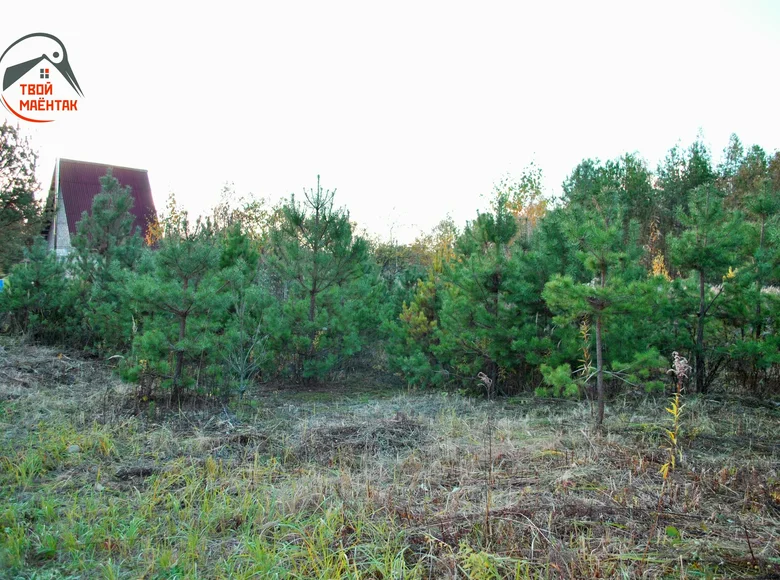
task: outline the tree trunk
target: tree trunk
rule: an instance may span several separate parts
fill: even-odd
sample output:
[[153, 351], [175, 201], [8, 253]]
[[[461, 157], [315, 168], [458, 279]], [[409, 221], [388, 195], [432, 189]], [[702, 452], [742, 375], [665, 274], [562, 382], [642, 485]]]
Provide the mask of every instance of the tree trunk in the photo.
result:
[[[493, 299], [494, 305], [495, 319], [494, 332], [497, 332], [499, 327], [499, 297], [500, 283], [500, 274], [496, 272], [495, 291]], [[497, 389], [497, 382], [499, 378], [498, 367], [498, 362], [494, 359], [491, 370], [491, 375], [492, 383], [489, 390], [489, 398], [491, 399], [495, 398], [495, 394]]]
[[[309, 338], [310, 344], [306, 358], [310, 361], [314, 360], [315, 356], [315, 343], [317, 331], [314, 327], [314, 323], [316, 316], [316, 298], [319, 291], [318, 286], [319, 281], [318, 274], [318, 262], [319, 244], [316, 240], [313, 246], [313, 262], [311, 287], [309, 291], [309, 310], [308, 315], [311, 326]], [[315, 211], [315, 226], [319, 232], [319, 214], [320, 208], [319, 201]], [[318, 194], [320, 191], [318, 177]]]
[[[172, 395], [177, 401], [180, 401], [181, 391], [181, 387], [180, 383], [183, 370], [183, 365], [184, 351], [181, 344], [186, 335], [186, 322], [189, 311], [183, 311], [178, 314], [179, 318], [179, 346], [176, 353], [175, 362], [175, 368], [173, 378]], [[186, 296], [189, 279], [185, 278], [183, 282], [183, 290]]]
[[312, 289], [310, 292], [309, 315], [309, 321], [314, 323], [316, 312], [316, 290]]
[[[183, 367], [183, 363], [184, 351], [180, 344], [175, 356], [175, 369], [173, 377], [173, 397], [178, 401], [180, 400], [181, 392], [181, 384], [180, 384]], [[187, 315], [180, 315], [179, 326], [179, 344], [183, 341], [186, 335], [186, 323]]]
[[596, 351], [597, 373], [597, 397], [598, 403], [596, 423], [597, 429], [600, 429], [603, 423], [605, 408], [605, 393], [603, 375], [602, 331], [602, 315], [598, 312], [596, 320]]
[[[602, 324], [603, 310], [603, 305], [597, 313], [596, 322], [596, 350], [597, 372], [597, 392], [598, 404], [596, 428], [600, 429], [603, 423], [605, 407], [605, 394], [603, 374], [603, 339], [602, 334], [603, 328]], [[600, 285], [602, 289], [605, 287], [606, 279], [606, 267], [602, 263], [600, 275]]]
[[703, 271], [699, 270], [699, 292], [700, 302], [697, 320], [696, 343], [695, 350], [696, 382], [696, 391], [703, 394], [707, 391], [705, 372], [706, 374], [706, 363], [704, 353], [704, 325], [706, 313], [705, 292], [705, 283]]
[[[756, 324], [754, 336], [756, 340], [760, 340], [762, 331], [761, 306], [761, 292], [763, 285], [761, 273], [761, 264], [757, 262], [756, 267], [757, 302], [756, 307]], [[759, 246], [759, 257], [763, 252], [765, 221], [763, 215], [761, 219]]]

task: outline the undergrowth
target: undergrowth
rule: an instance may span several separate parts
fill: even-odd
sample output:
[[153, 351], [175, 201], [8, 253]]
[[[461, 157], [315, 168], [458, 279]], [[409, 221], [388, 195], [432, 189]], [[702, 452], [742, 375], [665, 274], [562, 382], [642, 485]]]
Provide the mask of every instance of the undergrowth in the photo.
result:
[[247, 393], [241, 403], [177, 408], [139, 407], [132, 388], [117, 381], [104, 366], [51, 350], [11, 346], [0, 357], [0, 578], [535, 578], [702, 578], [775, 577], [780, 571], [780, 482], [776, 434], [780, 416], [772, 404], [734, 399], [687, 397], [684, 430], [675, 437], [686, 458], [664, 477], [659, 470], [669, 459], [665, 398], [613, 401], [604, 437], [589, 433], [590, 409], [586, 403], [515, 398], [489, 402], [440, 393], [367, 392], [373, 386], [305, 391], [268, 387]]

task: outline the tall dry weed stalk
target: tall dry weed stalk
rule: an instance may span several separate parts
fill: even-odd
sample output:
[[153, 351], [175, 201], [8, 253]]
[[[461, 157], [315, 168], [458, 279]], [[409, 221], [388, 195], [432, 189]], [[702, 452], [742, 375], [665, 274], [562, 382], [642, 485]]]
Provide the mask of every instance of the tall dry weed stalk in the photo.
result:
[[690, 375], [692, 369], [687, 360], [675, 351], [673, 354], [673, 366], [668, 372], [674, 374], [676, 381], [676, 390], [670, 402], [670, 406], [666, 408], [666, 411], [671, 414], [673, 419], [672, 428], [665, 431], [670, 445], [666, 448], [668, 452], [668, 461], [661, 467], [660, 471], [665, 481], [667, 480], [670, 473], [674, 471], [678, 459], [682, 462], [682, 451], [679, 445], [679, 439], [680, 423], [683, 406], [681, 397], [684, 382]]
[[488, 400], [494, 400], [493, 380], [484, 373], [480, 372], [476, 377], [483, 383], [485, 387]]
[[640, 571], [646, 560], [650, 544], [657, 528], [664, 497], [668, 492], [669, 487], [668, 482], [669, 475], [673, 473], [679, 461], [681, 463], [683, 458], [679, 440], [682, 411], [684, 405], [682, 401], [682, 392], [685, 380], [689, 379], [692, 369], [687, 360], [675, 351], [673, 355], [673, 367], [666, 372], [674, 375], [676, 388], [669, 405], [665, 410], [672, 415], [672, 425], [670, 429], [666, 429], [666, 434], [669, 444], [666, 448], [668, 459], [659, 470], [663, 477], [662, 487], [658, 502], [654, 521], [649, 534], [648, 541], [643, 559], [640, 565]]

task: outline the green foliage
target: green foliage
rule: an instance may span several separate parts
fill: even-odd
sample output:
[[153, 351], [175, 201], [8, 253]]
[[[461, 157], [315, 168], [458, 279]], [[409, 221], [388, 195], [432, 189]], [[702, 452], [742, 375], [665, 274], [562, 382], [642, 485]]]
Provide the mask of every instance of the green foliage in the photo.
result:
[[510, 297], [510, 281], [517, 270], [509, 257], [511, 243], [517, 231], [517, 223], [507, 206], [508, 198], [504, 192], [498, 192], [493, 203], [493, 212], [479, 214], [475, 222], [468, 224], [455, 246], [457, 259], [444, 273], [446, 291], [441, 310], [441, 352], [457, 374], [465, 379], [466, 384], [481, 372], [490, 378], [492, 385], [501, 392], [507, 367], [511, 365], [511, 344], [515, 334], [513, 330], [514, 309]]
[[735, 381], [755, 392], [770, 392], [780, 387], [780, 376], [776, 373], [778, 346], [777, 334], [778, 322], [777, 295], [774, 290], [780, 280], [780, 183], [779, 176], [780, 158], [777, 154], [771, 159], [759, 148], [753, 147], [736, 166], [736, 170], [723, 177], [727, 189], [726, 204], [744, 214], [742, 234], [728, 270], [722, 278], [723, 295], [713, 308], [718, 324], [714, 330], [724, 337], [718, 350], [719, 355], [729, 360], [728, 371]]
[[397, 320], [385, 325], [390, 335], [387, 349], [391, 357], [391, 369], [398, 371], [409, 385], [418, 387], [437, 386], [444, 384], [447, 373], [438, 359], [434, 350], [439, 344], [441, 336], [438, 330], [438, 320], [439, 304], [437, 283], [432, 277], [427, 280], [418, 280], [416, 291], [410, 303], [404, 302]]
[[126, 268], [130, 268], [137, 262], [143, 243], [139, 232], [132, 232], [134, 217], [130, 212], [134, 202], [130, 188], [122, 186], [109, 169], [107, 174], [100, 178], [101, 190], [93, 199], [91, 211], [83, 213], [77, 225], [77, 232], [74, 237], [72, 245], [76, 252], [78, 266], [83, 270], [83, 277], [90, 279], [94, 274], [95, 270], [106, 267], [109, 262], [116, 261]]
[[131, 284], [135, 310], [139, 315], [139, 329], [133, 343], [136, 359], [146, 361], [163, 376], [165, 385], [170, 387], [174, 397], [179, 398], [185, 387], [200, 386], [201, 373], [214, 375], [217, 371], [217, 333], [220, 314], [228, 305], [221, 291], [223, 283], [218, 279], [219, 248], [208, 225], [199, 220], [191, 224], [186, 215], [167, 232], [156, 252], [148, 256], [141, 268], [143, 273]]
[[129, 187], [122, 187], [110, 171], [100, 179], [101, 191], [93, 199], [91, 212], [84, 212], [77, 226], [77, 231], [72, 244], [74, 249], [71, 271], [80, 290], [78, 309], [84, 313], [80, 339], [82, 345], [95, 352], [116, 354], [128, 351], [132, 339], [133, 315], [131, 308], [129, 290], [136, 266], [145, 248], [139, 232], [132, 232], [134, 217], [130, 212], [134, 201]]
[[280, 310], [271, 290], [268, 272], [260, 257], [259, 245], [239, 222], [235, 222], [223, 232], [222, 250], [219, 262], [220, 270], [218, 275], [227, 305], [221, 312], [219, 339], [219, 347], [225, 368], [226, 384], [222, 394], [238, 394], [242, 396], [253, 382], [265, 371], [272, 371], [274, 361], [272, 353], [280, 350], [279, 336], [271, 337], [271, 328], [280, 328]]
[[580, 395], [580, 386], [572, 378], [572, 373], [570, 365], [566, 364], [558, 366], [554, 368], [542, 363], [540, 369], [544, 382], [544, 386], [537, 387], [535, 391], [536, 395], [542, 397], [576, 397]]
[[364, 239], [353, 235], [353, 227], [346, 211], [333, 207], [335, 191], [323, 190], [318, 178], [316, 190], [304, 191], [304, 203], [297, 202], [294, 196], [279, 209], [276, 227], [272, 230], [269, 266], [278, 284], [282, 310], [279, 346], [294, 379], [322, 379], [338, 365], [362, 349], [361, 334], [371, 322], [375, 328], [379, 321], [371, 315], [375, 297], [374, 288], [380, 286], [369, 260], [368, 244]]
[[[132, 229], [132, 197], [110, 174], [101, 179], [102, 191], [80, 223], [71, 260], [58, 263], [41, 242], [30, 248], [10, 274], [0, 305], [7, 326], [36, 340], [80, 346], [102, 356], [125, 356], [123, 373], [149, 390], [164, 387], [177, 399], [189, 392], [223, 396], [249, 394], [258, 383], [280, 378], [299, 382], [340, 378], [355, 369], [390, 370], [411, 386], [459, 389], [491, 396], [533, 391], [544, 397], [587, 397], [598, 401], [598, 425], [603, 419], [605, 401], [616, 392], [663, 390], [665, 361], [674, 351], [694, 361], [696, 390], [736, 385], [756, 393], [777, 393], [780, 388], [780, 293], [780, 154], [744, 146], [733, 136], [717, 169], [701, 140], [686, 149], [673, 148], [653, 175], [640, 156], [630, 153], [608, 161], [585, 159], [566, 178], [561, 199], [552, 199], [543, 193], [541, 172], [532, 165], [517, 179], [505, 178], [496, 185], [489, 207], [460, 229], [449, 217], [410, 244], [372, 240], [356, 235], [348, 212], [334, 205], [335, 192], [318, 186], [269, 210], [262, 201], [238, 196], [229, 185], [209, 219], [191, 222], [172, 196], [146, 247]], [[18, 155], [23, 178], [34, 164], [31, 152]], [[15, 191], [30, 191], [34, 184], [23, 179]], [[33, 224], [36, 212], [29, 213], [17, 223]]]
[[0, 245], [0, 277], [4, 273], [8, 273], [12, 265], [19, 262], [23, 257], [24, 249], [31, 246], [36, 235], [40, 232], [42, 209], [35, 198], [39, 185], [36, 178], [37, 156], [28, 139], [23, 136], [19, 128], [10, 125], [6, 120], [0, 126], [0, 230], [3, 239]]
[[745, 238], [745, 229], [742, 215], [738, 212], [726, 213], [724, 206], [725, 194], [713, 182], [696, 187], [691, 193], [688, 211], [680, 214], [680, 221], [686, 228], [679, 235], [672, 237], [671, 246], [674, 263], [683, 272], [694, 272], [697, 279], [698, 309], [689, 313], [691, 327], [695, 329], [695, 345], [694, 352], [695, 382], [697, 391], [705, 393], [714, 378], [705, 340], [707, 320], [713, 306], [722, 293], [722, 287], [712, 292], [708, 291], [708, 284], [721, 282], [741, 260], [740, 254]]
[[222, 269], [236, 266], [240, 259], [243, 262], [242, 269], [250, 272], [257, 269], [260, 256], [256, 243], [243, 231], [240, 223], [233, 223], [228, 229], [224, 238], [223, 247], [220, 258], [219, 265]]
[[78, 292], [74, 283], [67, 279], [65, 265], [49, 252], [46, 242], [42, 239], [37, 239], [30, 250], [24, 250], [24, 260], [13, 267], [0, 295], [0, 313], [7, 313], [12, 328], [28, 336], [31, 340], [47, 343], [66, 342], [77, 323], [79, 313], [74, 307]]
[[[651, 347], [652, 332], [648, 320], [652, 320], [654, 307], [663, 296], [664, 284], [659, 280], [649, 279], [642, 263], [646, 254], [639, 240], [644, 236], [650, 243], [653, 231], [648, 222], [653, 214], [652, 204], [638, 204], [637, 198], [648, 197], [650, 190], [649, 174], [642, 163], [631, 155], [605, 164], [590, 160], [582, 162], [563, 185], [569, 203], [561, 232], [576, 249], [573, 256], [581, 265], [581, 277], [554, 275], [546, 284], [542, 295], [559, 325], [579, 326], [583, 319], [592, 321], [594, 345], [584, 344], [586, 359], [590, 360], [590, 349], [594, 346], [595, 372], [584, 376], [585, 385], [595, 375], [598, 406], [596, 426], [603, 423], [607, 384], [621, 382], [636, 386], [641, 382], [647, 390], [657, 388], [657, 381], [651, 380], [648, 368], [658, 361], [658, 351]], [[644, 235], [639, 221], [645, 222]], [[619, 363], [630, 359], [631, 364]]]
[[273, 361], [269, 347], [279, 351], [279, 344], [269, 340], [269, 332], [274, 326], [278, 327], [279, 312], [274, 299], [268, 288], [266, 272], [257, 271], [253, 272], [242, 261], [220, 274], [224, 281], [227, 308], [224, 312], [224, 333], [220, 339], [220, 349], [228, 378], [228, 389], [224, 394], [237, 393], [242, 396], [257, 377], [265, 370], [271, 370]]
[[[463, 388], [484, 390], [485, 377], [489, 380], [492, 391], [508, 394], [538, 380], [538, 364], [551, 345], [544, 332], [545, 310], [539, 295], [543, 281], [539, 278], [535, 252], [528, 252], [531, 220], [541, 216], [522, 209], [530, 199], [537, 203], [532, 210], [538, 212], [542, 206], [528, 190], [534, 182], [531, 178], [516, 184], [504, 182], [496, 190], [491, 212], [482, 213], [457, 236], [451, 253], [441, 251], [427, 279], [419, 281], [415, 295], [403, 304], [398, 320], [391, 328], [392, 336], [388, 348], [395, 366], [410, 385], [435, 386], [446, 384]], [[524, 228], [523, 235], [518, 235], [520, 223]]]
[[627, 384], [635, 386], [642, 385], [647, 392], [662, 392], [666, 384], [662, 379], [667, 363], [656, 348], [652, 347], [646, 350], [634, 352], [631, 362], [622, 362], [614, 359], [610, 364], [610, 376]]
[[691, 198], [686, 212], [681, 212], [679, 218], [685, 229], [681, 234], [672, 238], [671, 247], [674, 264], [683, 271], [693, 270], [703, 273], [707, 282], [718, 281], [728, 270], [729, 266], [734, 266], [739, 260], [737, 253], [744, 244], [744, 230], [742, 214], [726, 211], [724, 205], [725, 193], [713, 184], [707, 184], [697, 188], [690, 193]]

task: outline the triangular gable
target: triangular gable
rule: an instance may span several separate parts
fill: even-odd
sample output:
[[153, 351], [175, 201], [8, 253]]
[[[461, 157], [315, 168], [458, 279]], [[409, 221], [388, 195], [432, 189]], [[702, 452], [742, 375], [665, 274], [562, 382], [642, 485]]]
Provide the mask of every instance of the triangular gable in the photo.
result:
[[[131, 212], [135, 217], [133, 224], [133, 231], [140, 227], [142, 236], [146, 235], [148, 227], [157, 217], [147, 171], [138, 169], [65, 159], [60, 159], [58, 180], [61, 199], [64, 206], [68, 229], [72, 237], [77, 231], [77, 224], [80, 220], [84, 211], [91, 212], [93, 199], [101, 190], [100, 178], [106, 175], [109, 168], [122, 187], [129, 186], [134, 200]], [[57, 180], [57, 169], [52, 180]]]

